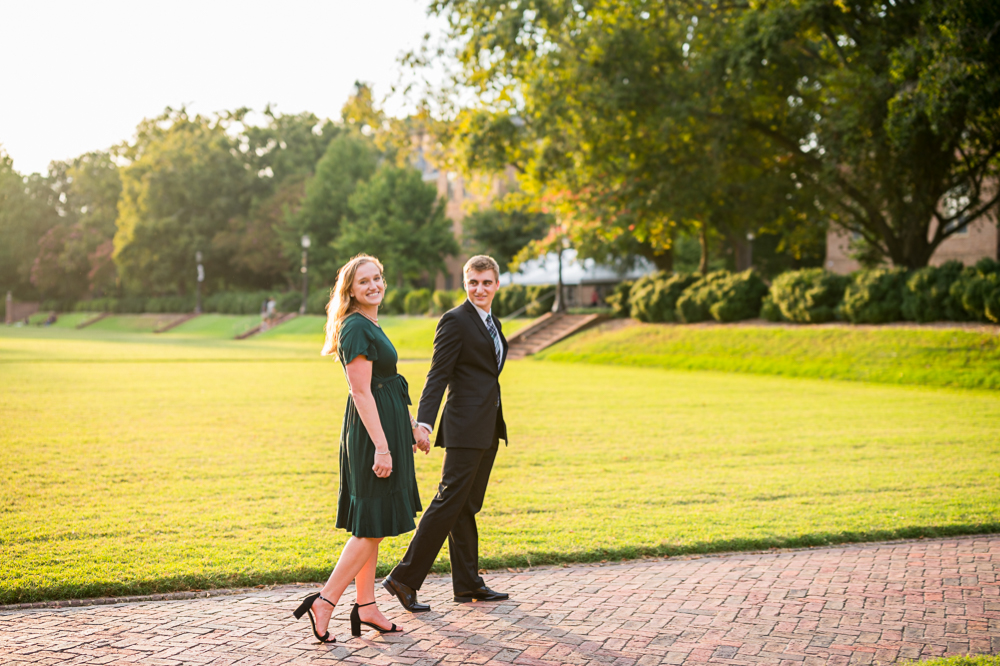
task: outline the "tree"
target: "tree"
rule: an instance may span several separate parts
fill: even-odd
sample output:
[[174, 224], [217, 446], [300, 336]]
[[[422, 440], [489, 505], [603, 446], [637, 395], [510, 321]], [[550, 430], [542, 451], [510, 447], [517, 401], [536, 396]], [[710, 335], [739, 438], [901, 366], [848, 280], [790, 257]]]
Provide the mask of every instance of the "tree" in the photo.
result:
[[294, 220], [294, 229], [298, 235], [308, 234], [311, 239], [310, 262], [318, 274], [331, 280], [336, 274], [345, 256], [338, 254], [336, 243], [345, 220], [351, 213], [348, 202], [359, 184], [369, 179], [375, 171], [378, 158], [377, 152], [369, 139], [356, 132], [345, 132], [338, 135], [329, 145], [325, 154], [316, 166], [316, 174], [305, 184], [305, 196], [300, 210]]
[[38, 242], [60, 221], [57, 207], [58, 199], [48, 180], [37, 174], [25, 178], [14, 169], [12, 159], [0, 148], [0, 292], [12, 291], [17, 298], [25, 299], [38, 297], [39, 293], [30, 280], [32, 267], [38, 252]]
[[541, 213], [531, 212], [521, 208], [507, 209], [501, 206], [492, 206], [472, 213], [463, 220], [463, 235], [474, 252], [488, 254], [496, 259], [502, 271], [506, 271], [514, 256], [530, 242], [544, 237], [553, 223], [552, 217]]
[[[229, 220], [227, 228], [217, 233], [212, 242], [212, 248], [229, 258], [229, 279], [234, 285], [265, 289], [284, 283], [291, 289], [299, 277], [300, 233], [294, 222], [305, 196], [305, 182], [311, 177], [329, 145], [343, 130], [331, 121], [321, 121], [313, 113], [278, 114], [269, 106], [263, 111], [268, 123], [261, 126], [244, 125], [240, 138], [249, 170], [253, 174], [251, 200], [247, 213]], [[232, 114], [233, 119], [243, 120], [247, 110], [242, 109]]]
[[1000, 195], [984, 186], [996, 180], [1000, 146], [1000, 47], [994, 38], [1000, 6], [988, 0], [934, 0], [829, 2], [818, 0], [724, 5], [699, 0], [582, 2], [531, 0], [513, 6], [503, 0], [436, 0], [431, 10], [448, 18], [461, 69], [456, 85], [474, 91], [477, 105], [457, 115], [456, 129], [470, 166], [516, 164], [526, 189], [561, 205], [568, 222], [596, 222], [608, 237], [626, 233], [664, 253], [675, 230], [718, 225], [735, 242], [757, 227], [781, 233], [793, 251], [796, 242], [818, 236], [798, 229], [832, 220], [859, 233], [880, 253], [901, 266], [923, 266], [940, 242], [992, 208]]
[[199, 116], [189, 117], [185, 110], [168, 111], [160, 117], [140, 124], [135, 140], [122, 151], [131, 163], [123, 169], [118, 228], [114, 240], [114, 258], [126, 290], [148, 294], [186, 293], [193, 288], [196, 278], [196, 252], [203, 251], [208, 282], [223, 286], [228, 259], [212, 247], [212, 240], [235, 217], [247, 214], [253, 181], [236, 140], [226, 133], [227, 121]]
[[50, 163], [48, 181], [56, 196], [59, 224], [50, 229], [40, 241], [37, 255], [31, 269], [31, 281], [45, 297], [72, 303], [87, 294], [103, 294], [115, 288], [116, 271], [110, 255], [117, 226], [117, 205], [121, 190], [121, 182], [117, 166], [109, 153], [98, 151], [84, 154], [69, 162]]
[[422, 181], [421, 172], [384, 163], [367, 182], [359, 184], [349, 200], [351, 215], [342, 221], [340, 235], [335, 248], [343, 258], [363, 252], [378, 256], [385, 267], [387, 280], [392, 284], [418, 283], [446, 270], [444, 261], [447, 256], [457, 254], [459, 250], [450, 222], [444, 215], [444, 202], [438, 199], [436, 187]]

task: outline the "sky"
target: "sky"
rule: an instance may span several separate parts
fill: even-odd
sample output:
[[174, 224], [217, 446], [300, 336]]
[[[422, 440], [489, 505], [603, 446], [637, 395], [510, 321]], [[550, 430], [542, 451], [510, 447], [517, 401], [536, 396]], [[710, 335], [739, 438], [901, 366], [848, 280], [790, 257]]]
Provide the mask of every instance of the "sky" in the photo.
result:
[[[420, 45], [424, 33], [440, 34], [445, 21], [426, 15], [427, 0], [284, 0], [280, 2], [213, 0], [127, 0], [54, 1], [44, 0], [0, 0], [0, 24], [3, 28], [4, 55], [0, 67], [0, 148], [13, 158], [14, 168], [21, 173], [45, 172], [51, 160], [64, 160], [130, 139], [141, 119], [159, 115], [165, 108], [186, 105], [190, 112], [207, 113], [243, 107], [261, 110], [270, 102], [281, 113], [311, 111], [322, 118], [337, 118], [357, 79], [372, 84], [377, 99], [387, 95], [400, 76], [399, 55]], [[398, 94], [386, 100], [386, 110], [394, 115], [406, 110], [405, 100]]]

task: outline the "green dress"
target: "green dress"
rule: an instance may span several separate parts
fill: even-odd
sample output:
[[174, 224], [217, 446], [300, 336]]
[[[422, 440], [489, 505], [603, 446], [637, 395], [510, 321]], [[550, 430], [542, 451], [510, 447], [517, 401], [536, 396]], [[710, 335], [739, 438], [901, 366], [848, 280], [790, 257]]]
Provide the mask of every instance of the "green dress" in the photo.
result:
[[340, 490], [336, 526], [350, 531], [354, 536], [371, 538], [395, 536], [415, 529], [414, 518], [422, 509], [416, 482], [412, 447], [414, 440], [409, 420], [407, 405], [411, 404], [406, 379], [396, 371], [397, 353], [383, 331], [360, 313], [353, 313], [344, 320], [339, 335], [338, 356], [344, 367], [361, 354], [372, 362], [372, 391], [391, 455], [393, 471], [387, 478], [378, 478], [373, 471], [375, 447], [359, 415], [352, 396], [348, 396], [340, 442]]

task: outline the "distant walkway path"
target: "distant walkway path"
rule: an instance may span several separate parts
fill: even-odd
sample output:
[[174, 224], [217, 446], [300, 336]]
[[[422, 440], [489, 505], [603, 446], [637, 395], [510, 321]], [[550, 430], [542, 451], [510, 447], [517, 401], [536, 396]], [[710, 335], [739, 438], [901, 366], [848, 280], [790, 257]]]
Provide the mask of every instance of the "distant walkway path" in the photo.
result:
[[326, 647], [312, 641], [306, 620], [294, 622], [290, 612], [308, 587], [289, 586], [233, 596], [72, 608], [7, 611], [0, 613], [0, 664], [237, 664], [241, 665], [318, 663], [530, 665], [539, 666], [605, 664], [613, 666], [698, 663], [741, 664], [874, 664], [960, 653], [1000, 653], [1000, 535], [754, 554], [740, 554], [544, 569], [488, 575], [489, 585], [511, 593], [511, 602], [454, 604], [448, 577], [429, 578], [420, 595], [434, 610], [421, 616], [405, 613], [379, 589], [381, 605], [392, 619], [408, 627], [408, 633], [387, 639], [369, 631], [356, 640], [349, 636], [346, 596], [331, 625], [340, 642]]

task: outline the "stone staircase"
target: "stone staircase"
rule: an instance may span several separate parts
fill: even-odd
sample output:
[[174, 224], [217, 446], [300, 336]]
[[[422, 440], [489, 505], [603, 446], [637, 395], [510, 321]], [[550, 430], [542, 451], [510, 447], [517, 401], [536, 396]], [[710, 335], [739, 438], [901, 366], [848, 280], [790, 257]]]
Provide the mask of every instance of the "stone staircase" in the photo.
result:
[[508, 360], [515, 360], [538, 352], [557, 342], [566, 338], [603, 319], [602, 315], [594, 314], [579, 315], [547, 313], [528, 326], [508, 338]]

